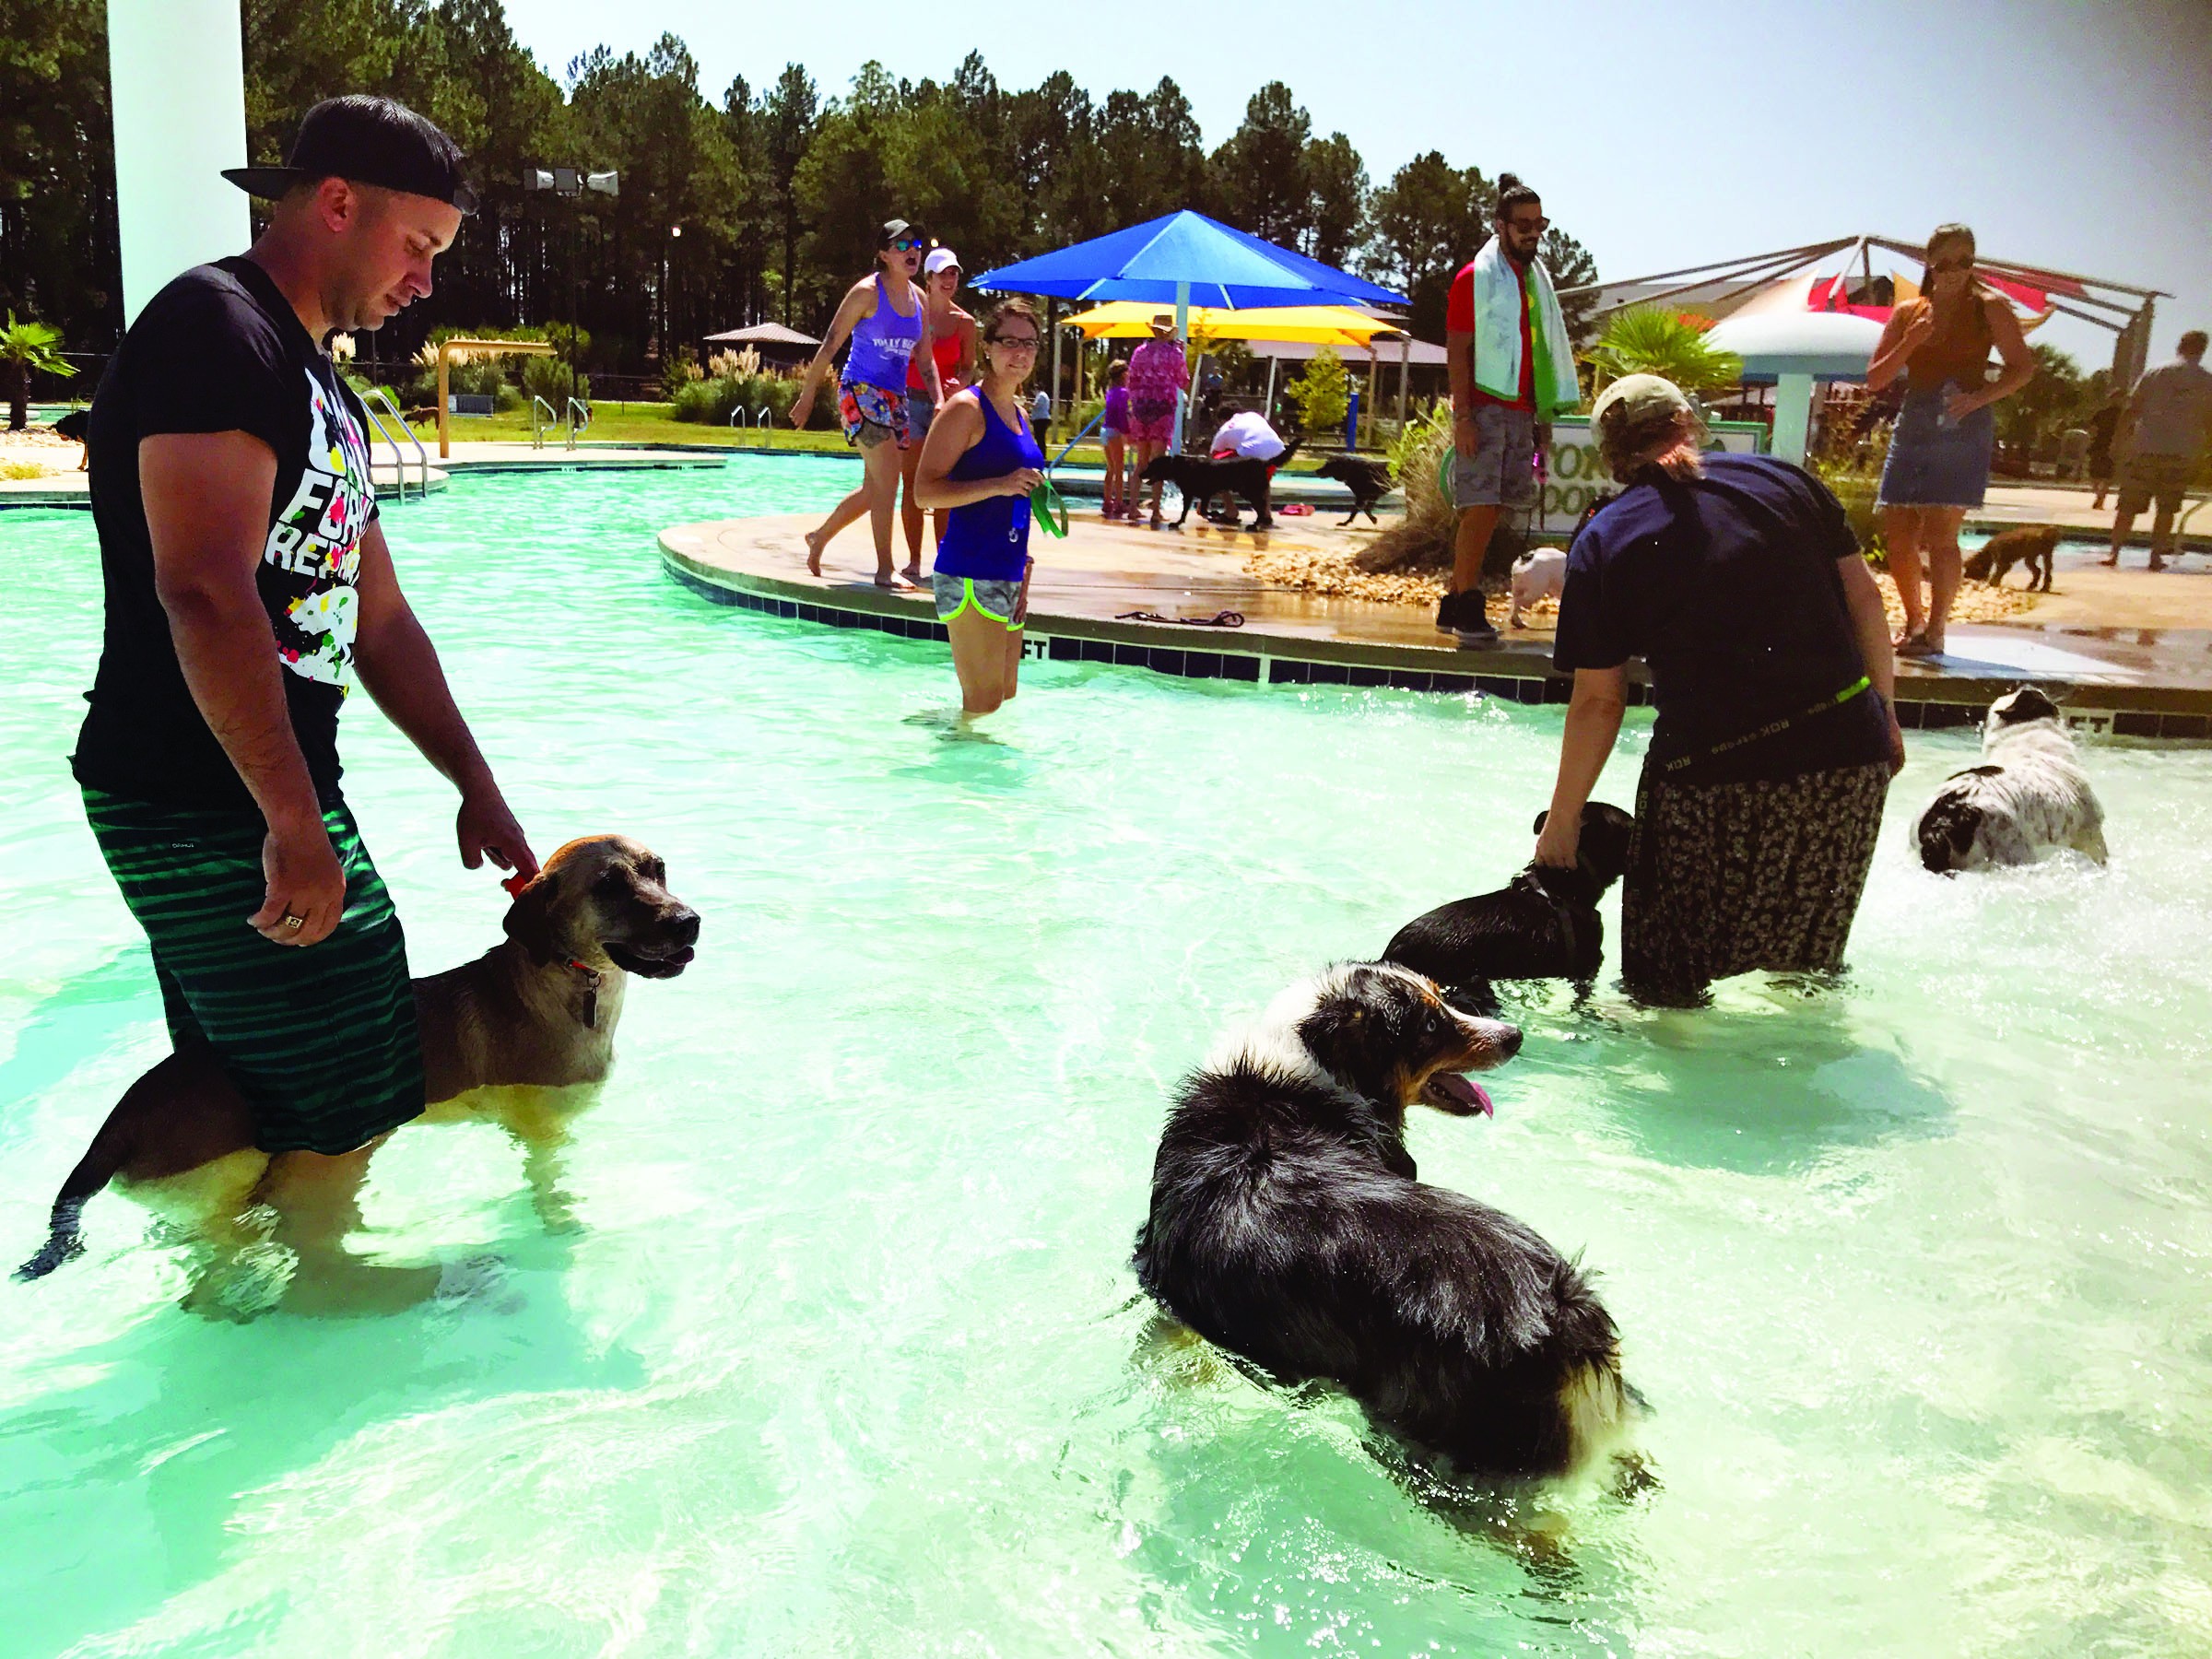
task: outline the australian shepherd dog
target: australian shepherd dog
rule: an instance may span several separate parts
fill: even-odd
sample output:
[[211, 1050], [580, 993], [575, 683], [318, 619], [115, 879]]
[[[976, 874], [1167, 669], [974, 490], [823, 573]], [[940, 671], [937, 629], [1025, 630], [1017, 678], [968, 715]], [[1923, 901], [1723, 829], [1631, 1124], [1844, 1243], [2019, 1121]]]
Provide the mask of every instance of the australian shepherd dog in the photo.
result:
[[1229, 1041], [1180, 1088], [1156, 1156], [1149, 1217], [1137, 1232], [1134, 1265], [1144, 1288], [1176, 1320], [1288, 1384], [1323, 1379], [1349, 1392], [1382, 1427], [1472, 1474], [1536, 1477], [1580, 1471], [1621, 1441], [1635, 1408], [1619, 1372], [1616, 1328], [1576, 1267], [1524, 1224], [1460, 1194], [1420, 1182], [1404, 1141], [1405, 1112], [1417, 1101], [1458, 1117], [1492, 1112], [1488, 1095], [1460, 1074], [1500, 1065], [1520, 1048], [1518, 1029], [1450, 1007], [1432, 981], [1394, 964], [1340, 963], [1282, 993], [1250, 1031]]

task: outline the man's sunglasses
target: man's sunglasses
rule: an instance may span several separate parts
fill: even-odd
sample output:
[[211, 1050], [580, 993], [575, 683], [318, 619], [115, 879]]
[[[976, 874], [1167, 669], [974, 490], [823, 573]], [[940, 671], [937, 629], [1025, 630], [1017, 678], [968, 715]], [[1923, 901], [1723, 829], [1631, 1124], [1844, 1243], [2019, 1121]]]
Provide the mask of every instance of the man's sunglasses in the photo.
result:
[[1514, 218], [1505, 220], [1508, 229], [1520, 233], [1540, 233], [1549, 229], [1550, 221], [1544, 217], [1533, 219]]

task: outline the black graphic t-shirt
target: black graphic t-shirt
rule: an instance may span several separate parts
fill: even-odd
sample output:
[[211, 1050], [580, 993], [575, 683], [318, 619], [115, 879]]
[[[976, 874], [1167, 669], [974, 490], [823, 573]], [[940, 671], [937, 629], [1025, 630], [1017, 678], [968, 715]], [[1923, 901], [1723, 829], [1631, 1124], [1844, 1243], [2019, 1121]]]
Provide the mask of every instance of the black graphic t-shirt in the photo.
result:
[[318, 794], [326, 806], [338, 800], [337, 712], [352, 682], [361, 536], [376, 516], [361, 406], [265, 272], [242, 256], [191, 269], [155, 295], [127, 333], [97, 389], [88, 435], [90, 488], [106, 592], [102, 652], [73, 765], [79, 782], [114, 794], [168, 805], [253, 807], [252, 797], [190, 696], [158, 592], [139, 477], [138, 442], [149, 435], [245, 430], [269, 446], [277, 465], [256, 581], [283, 677], [291, 724]]

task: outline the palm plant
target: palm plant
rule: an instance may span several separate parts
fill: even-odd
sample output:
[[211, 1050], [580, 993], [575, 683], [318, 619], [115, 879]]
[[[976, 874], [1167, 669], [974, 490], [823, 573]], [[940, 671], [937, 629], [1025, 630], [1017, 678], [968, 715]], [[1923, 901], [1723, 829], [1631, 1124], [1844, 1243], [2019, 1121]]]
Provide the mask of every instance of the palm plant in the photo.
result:
[[18, 322], [11, 309], [5, 329], [0, 331], [0, 364], [6, 365], [9, 376], [9, 431], [21, 431], [27, 427], [29, 375], [34, 370], [68, 378], [78, 371], [59, 356], [60, 331], [52, 325], [33, 321]]
[[1731, 389], [1740, 382], [1744, 367], [1739, 356], [1712, 347], [1700, 322], [1674, 312], [1646, 305], [1616, 312], [1586, 356], [1595, 371], [1595, 389], [1630, 373], [1648, 373], [1664, 377], [1692, 396]]

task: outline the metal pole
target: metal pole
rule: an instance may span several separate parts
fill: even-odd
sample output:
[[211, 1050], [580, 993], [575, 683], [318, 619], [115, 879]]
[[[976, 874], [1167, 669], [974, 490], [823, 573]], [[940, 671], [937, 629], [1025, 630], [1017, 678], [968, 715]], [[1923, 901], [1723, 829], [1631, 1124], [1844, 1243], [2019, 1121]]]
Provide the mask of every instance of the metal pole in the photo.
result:
[[1272, 425], [1274, 418], [1276, 384], [1279, 358], [1271, 350], [1268, 359], [1268, 371], [1265, 401], [1263, 413]]
[[1371, 444], [1377, 393], [1377, 377], [1379, 366], [1379, 357], [1371, 339], [1368, 347], [1370, 365], [1364, 416], [1367, 432]]
[[1052, 332], [1052, 374], [1050, 401], [1056, 408], [1060, 402], [1062, 365], [1062, 331], [1058, 318], [1058, 301], [1056, 298], [1048, 298], [1048, 324]]
[[107, 19], [117, 212], [126, 325], [159, 290], [185, 268], [244, 251], [253, 239], [248, 197], [220, 176], [221, 170], [247, 164], [240, 0], [108, 0]]
[[1397, 406], [1397, 421], [1402, 432], [1407, 418], [1411, 336], [1404, 334], [1401, 337], [1401, 358]]
[[[1189, 283], [1180, 280], [1176, 286], [1175, 314], [1175, 335], [1179, 347], [1184, 350], [1187, 357], [1189, 294]], [[1189, 401], [1187, 396], [1176, 401], [1171, 438], [1171, 453], [1182, 454], [1183, 447], [1185, 411]], [[1194, 390], [1195, 381], [1194, 376], [1191, 388]]]

